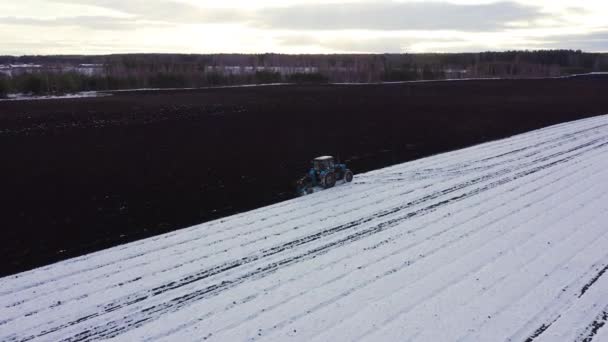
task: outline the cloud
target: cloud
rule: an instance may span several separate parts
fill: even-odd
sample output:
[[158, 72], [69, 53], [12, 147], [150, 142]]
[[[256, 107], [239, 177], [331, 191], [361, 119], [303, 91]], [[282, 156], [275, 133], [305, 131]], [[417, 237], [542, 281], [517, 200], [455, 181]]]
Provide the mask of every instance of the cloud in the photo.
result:
[[[28, 0], [17, 3], [11, 11], [0, 13], [0, 39], [3, 43], [0, 50], [23, 52], [33, 51], [76, 52], [156, 51], [221, 52], [231, 51], [252, 52], [325, 53], [344, 52], [378, 53], [424, 51], [460, 51], [550, 48], [571, 48], [589, 51], [608, 51], [607, 33], [602, 8], [582, 3], [576, 7], [561, 6], [548, 8], [549, 0], [466, 0], [430, 0], [346, 0], [318, 1], [286, 0], [277, 7], [278, 1], [265, 1], [275, 7], [264, 7], [257, 4], [242, 9], [235, 6], [236, 0], [225, 0], [220, 7], [203, 7], [200, 0]], [[25, 40], [40, 44], [34, 48], [18, 44]], [[69, 48], [53, 43], [71, 40]], [[575, 35], [585, 31], [594, 33]]]
[[109, 16], [91, 15], [87, 12], [74, 16], [57, 16], [52, 19], [43, 19], [28, 17], [0, 17], [0, 24], [11, 25], [22, 25], [48, 27], [53, 26], [75, 26], [85, 28], [101, 30], [128, 30], [147, 27], [153, 27], [165, 25], [194, 24], [217, 23], [235, 20], [235, 10], [229, 10], [219, 9], [207, 10], [188, 4], [179, 2], [159, 0], [148, 1], [136, 0], [123, 1], [113, 0], [54, 0], [55, 3], [92, 6], [94, 8], [110, 9], [123, 14], [119, 16]]
[[276, 38], [277, 43], [283, 46], [308, 46], [321, 45], [321, 40], [316, 37], [310, 35], [294, 34], [288, 35], [283, 35]]
[[334, 3], [326, 4], [302, 4], [283, 7], [268, 7], [246, 12], [237, 9], [203, 8], [187, 3], [163, 0], [148, 1], [138, 0], [121, 1], [117, 0], [58, 0], [62, 2], [83, 5], [90, 5], [120, 11], [137, 19], [179, 24], [237, 23], [263, 29], [302, 30], [380, 30], [384, 31], [407, 30], [441, 30], [478, 31], [499, 30], [511, 22], [531, 21], [543, 17], [539, 7], [507, 1], [485, 4], [470, 4], [466, 5], [435, 1], [401, 2], [387, 1]]
[[554, 35], [541, 38], [539, 42], [537, 43], [540, 48], [546, 48], [557, 49], [566, 47], [570, 49], [574, 49], [586, 51], [604, 52], [608, 52], [608, 30], [604, 30], [591, 33], [571, 35]]
[[327, 40], [322, 43], [322, 46], [343, 52], [352, 53], [402, 53], [407, 51], [407, 47], [413, 42], [404, 38], [382, 37], [381, 38], [351, 39], [337, 39]]
[[280, 8], [269, 8], [258, 11], [253, 19], [254, 26], [269, 29], [311, 30], [347, 30], [351, 29], [392, 31], [397, 30], [443, 30], [476, 31], [498, 30], [505, 27], [508, 22], [534, 20], [543, 16], [538, 7], [522, 5], [514, 2], [500, 2], [487, 4], [463, 5], [441, 2], [416, 2], [398, 3], [397, 2], [378, 2], [302, 5]]
[[[322, 38], [318, 36], [295, 34], [290, 35], [284, 35], [277, 37], [276, 42], [282, 46], [294, 46], [298, 47], [311, 46], [323, 48], [342, 53], [401, 53], [408, 52], [411, 46], [417, 43], [424, 42], [429, 42], [428, 38], [405, 36], [390, 36], [368, 37], [339, 36], [331, 38]], [[454, 42], [454, 39], [433, 38], [433, 42]]]
[[9, 25], [20, 25], [46, 27], [71, 26], [75, 26], [97, 30], [128, 30], [137, 28], [139, 24], [135, 21], [122, 18], [99, 16], [77, 16], [75, 17], [70, 17], [51, 19], [22, 18], [12, 17], [0, 17], [0, 24]]
[[350, 38], [318, 39], [311, 36], [286, 36], [278, 39], [277, 42], [283, 46], [315, 46], [329, 49], [341, 52], [354, 53], [400, 53], [405, 51], [410, 43], [405, 38], [387, 38], [387, 37], [354, 39]]
[[65, 3], [81, 5], [86, 5], [109, 9], [121, 12], [136, 19], [178, 24], [189, 24], [196, 23], [200, 24], [209, 23], [217, 23], [238, 21], [243, 19], [243, 14], [238, 9], [204, 9], [194, 5], [182, 2], [162, 0], [89, 0], [53, 0], [58, 3]]
[[590, 10], [586, 8], [582, 7], [573, 6], [565, 8], [565, 12], [566, 12], [570, 14], [580, 15], [584, 15], [589, 14]]

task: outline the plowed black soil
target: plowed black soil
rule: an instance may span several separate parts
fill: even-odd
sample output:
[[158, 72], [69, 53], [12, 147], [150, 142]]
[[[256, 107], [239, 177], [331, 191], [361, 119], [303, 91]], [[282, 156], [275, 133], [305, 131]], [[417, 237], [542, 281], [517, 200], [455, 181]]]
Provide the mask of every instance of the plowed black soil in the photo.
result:
[[326, 154], [338, 155], [357, 173], [523, 132], [561, 122], [608, 113], [608, 77], [591, 79], [474, 81], [352, 86], [279, 86], [200, 90], [132, 92], [116, 93], [111, 97], [59, 100], [0, 102], [1, 256], [0, 276], [9, 274], [133, 240], [169, 231], [287, 199], [293, 197], [293, 181], [305, 171], [311, 158]]

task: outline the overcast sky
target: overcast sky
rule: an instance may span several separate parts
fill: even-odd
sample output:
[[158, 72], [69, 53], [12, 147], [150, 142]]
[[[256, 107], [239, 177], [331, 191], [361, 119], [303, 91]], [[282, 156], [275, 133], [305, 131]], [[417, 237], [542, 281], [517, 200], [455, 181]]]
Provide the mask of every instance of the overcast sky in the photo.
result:
[[457, 0], [448, 1], [332, 0], [41, 0], [0, 0], [0, 54], [95, 54], [137, 52], [213, 53], [224, 52], [261, 53], [266, 52], [307, 53], [454, 52], [521, 49], [561, 48], [608, 52], [608, 0], [539, 0], [493, 1]]

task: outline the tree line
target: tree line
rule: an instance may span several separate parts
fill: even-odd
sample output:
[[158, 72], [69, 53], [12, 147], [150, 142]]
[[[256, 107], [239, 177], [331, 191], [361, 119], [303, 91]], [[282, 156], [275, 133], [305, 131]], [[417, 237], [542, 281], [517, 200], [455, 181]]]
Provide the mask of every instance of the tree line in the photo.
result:
[[328, 83], [328, 78], [318, 73], [309, 74], [299, 73], [284, 75], [278, 72], [258, 71], [251, 75], [225, 75], [219, 72], [190, 75], [186, 73], [161, 73], [132, 75], [124, 77], [112, 75], [85, 75], [74, 72], [62, 73], [40, 71], [33, 73], [25, 73], [10, 77], [0, 75], [0, 97], [6, 97], [12, 93], [16, 93], [36, 95], [60, 95], [88, 91], [101, 91], [125, 89], [154, 88], [190, 88], [247, 84], [292, 83]]
[[[360, 82], [427, 80], [455, 78], [500, 77], [508, 78], [525, 77], [546, 77], [598, 71], [608, 71], [608, 54], [592, 53], [569, 50], [543, 50], [539, 51], [518, 51], [446, 54], [438, 53], [416, 54], [345, 54], [323, 55], [247, 54], [190, 55], [182, 54], [137, 54], [90, 56], [0, 56], [0, 64], [37, 64], [42, 66], [31, 72], [19, 72], [10, 76], [0, 74], [0, 97], [9, 93], [52, 94], [63, 94], [81, 91], [141, 88], [174, 88], [286, 82], [293, 83]], [[58, 72], [62, 67], [93, 63], [102, 66], [100, 71], [90, 74], [85, 74], [74, 71]]]

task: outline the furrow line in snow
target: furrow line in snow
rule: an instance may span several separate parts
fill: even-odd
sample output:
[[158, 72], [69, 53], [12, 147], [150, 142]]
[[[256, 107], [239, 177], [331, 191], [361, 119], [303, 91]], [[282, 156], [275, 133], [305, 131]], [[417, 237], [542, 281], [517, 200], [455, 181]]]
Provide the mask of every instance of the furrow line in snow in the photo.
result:
[[[463, 304], [454, 308], [458, 308], [448, 320], [452, 320], [451, 324], [461, 324], [461, 318], [471, 322], [479, 322], [474, 318], [483, 318], [481, 323], [476, 323], [477, 327], [484, 323], [489, 324], [500, 311], [486, 313], [474, 311], [470, 311], [472, 307], [480, 308], [480, 303], [496, 300], [497, 294], [501, 294], [500, 300], [507, 303], [508, 296], [503, 297], [504, 293], [496, 288], [505, 287], [513, 276], [513, 272], [520, 272], [512, 262], [509, 269], [500, 269], [500, 273], [494, 275], [492, 279], [483, 283], [478, 283], [482, 273], [492, 264], [500, 262], [509, 264], [509, 260], [505, 260], [505, 255], [509, 253], [509, 249], [504, 249], [492, 257], [491, 262], [476, 269], [471, 273], [464, 274], [455, 281], [447, 283], [436, 292], [430, 294], [389, 319], [376, 326], [371, 330], [362, 335], [357, 339], [388, 340], [395, 338], [396, 326], [401, 325], [409, 320], [413, 320], [415, 316], [423, 320], [433, 319], [425, 315], [419, 316], [415, 310], [424, 311], [424, 308], [432, 308], [452, 300], [451, 293], [460, 290], [468, 285], [477, 292], [463, 292], [463, 297], [457, 297]], [[416, 338], [423, 340], [442, 340], [447, 337], [442, 335], [443, 331], [430, 331], [414, 331], [411, 337], [404, 332], [399, 333], [399, 338], [406, 340], [412, 340]], [[527, 262], [536, 262], [545, 255], [535, 252]], [[519, 245], [509, 247], [520, 249], [530, 246], [529, 240]], [[576, 236], [576, 232], [568, 231], [568, 242], [574, 242], [573, 236]], [[466, 336], [455, 340], [461, 341], [482, 340]], [[440, 322], [446, 330], [452, 327], [444, 321]], [[548, 271], [549, 274], [562, 266], [558, 264]], [[471, 312], [475, 312], [477, 316], [473, 318], [466, 317]], [[545, 237], [535, 233], [534, 238], [541, 240]], [[384, 335], [381, 331], [388, 331], [390, 335]], [[520, 291], [526, 294], [527, 289]], [[469, 328], [470, 332], [477, 328]], [[536, 277], [542, 278], [542, 273]], [[450, 340], [456, 336], [449, 336]], [[602, 231], [603, 236], [607, 234]], [[524, 268], [529, 266], [524, 264]]]
[[[132, 256], [133, 258], [142, 257], [146, 255], [146, 253], [139, 253], [134, 256]], [[168, 245], [163, 248], [163, 249], [172, 247], [172, 245]], [[594, 127], [590, 128], [581, 131], [576, 132], [579, 133], [589, 129], [593, 129]], [[184, 244], [186, 242], [192, 241], [190, 240], [184, 240]], [[599, 127], [600, 126], [595, 126], [595, 128]], [[112, 263], [110, 264], [108, 264], [108, 266], [112, 264], [114, 264]], [[82, 272], [79, 272], [75, 274], [78, 274]], [[588, 120], [583, 120], [586, 121]], [[124, 248], [126, 248], [125, 246]], [[98, 268], [97, 266], [96, 268]]]
[[[517, 341], [523, 338], [527, 341], [531, 342], [540, 336], [557, 321], [561, 318], [564, 313], [576, 304], [582, 298], [576, 295], [577, 288], [584, 282], [596, 275], [598, 265], [603, 265], [607, 264], [608, 253], [604, 255], [586, 270], [581, 276], [576, 278], [571, 282], [560, 289], [557, 295], [549, 304], [544, 306], [539, 310], [514, 333], [506, 340], [513, 341]], [[602, 239], [601, 242], [606, 243]], [[539, 327], [534, 329], [533, 327]]]
[[[608, 233], [600, 223], [605, 219], [608, 209], [604, 208], [598, 212], [597, 211], [583, 219], [579, 218], [576, 224], [580, 224], [581, 229], [573, 229], [575, 224], [571, 223], [565, 227], [567, 236], [561, 242], [557, 237], [551, 240], [560, 242], [550, 249], [544, 249], [542, 254], [534, 259], [534, 263], [528, 263], [513, 271], [505, 281], [499, 284], [499, 288], [494, 290], [494, 295], [488, 292], [494, 289], [489, 288], [485, 292], [484, 296], [477, 296], [471, 303], [467, 303], [470, 309], [475, 303], [479, 305], [483, 300], [489, 301], [497, 293], [501, 294], [500, 301], [494, 299], [498, 307], [479, 315], [482, 319], [477, 321], [471, 331], [478, 331], [482, 325], [492, 326], [490, 320], [495, 321], [500, 317], [507, 315], [517, 321], [524, 319], [525, 313], [516, 314], [519, 304], [542, 298], [555, 307], [563, 307], [569, 303], [564, 303], [567, 293], [574, 293], [576, 287], [581, 285], [589, 274], [575, 274], [573, 279], [569, 273], [569, 278], [557, 282], [568, 282], [556, 289], [553, 280], [562, 276], [560, 269], [569, 265], [575, 265], [582, 259], [589, 258], [589, 254], [596, 253], [601, 253], [600, 260], [604, 260], [607, 256], [603, 247], [608, 241]], [[466, 341], [472, 339], [478, 339], [468, 333], [458, 338], [458, 341]], [[557, 297], [548, 298], [547, 294], [551, 289], [559, 293]], [[545, 310], [532, 313], [532, 317], [537, 317], [542, 314], [546, 314]], [[517, 294], [505, 295], [510, 288], [513, 293], [517, 290]], [[540, 240], [545, 240], [549, 237], [541, 236]], [[540, 241], [538, 248], [542, 247], [543, 241]], [[532, 273], [534, 277], [525, 277]], [[493, 334], [499, 334], [498, 329]], [[521, 288], [528, 282], [527, 287]], [[576, 217], [571, 214], [569, 218]], [[573, 290], [568, 292], [568, 287]], [[558, 223], [563, 226], [563, 222]]]
[[598, 333], [598, 331], [604, 327], [608, 321], [608, 306], [606, 306], [602, 312], [596, 317], [594, 321], [590, 323], [585, 332], [585, 335], [578, 339], [577, 338], [577, 342], [592, 342], [594, 338]]
[[136, 277], [135, 279], [137, 279]]
[[[603, 118], [591, 118], [571, 123], [561, 124], [520, 135], [522, 138], [537, 134], [546, 130], [551, 134], [557, 134], [560, 132], [554, 132], [560, 127], [564, 126], [566, 130], [571, 129], [578, 128], [579, 125], [585, 125], [590, 123], [595, 123], [596, 120], [601, 122]], [[66, 263], [74, 263], [88, 260], [96, 256], [100, 253], [106, 253], [104, 251], [66, 261]], [[506, 139], [488, 143], [463, 150], [461, 151], [477, 150], [486, 145], [491, 145], [505, 141], [506, 144], [512, 144], [511, 139]], [[442, 162], [441, 158], [428, 157], [408, 164], [416, 165], [419, 162], [427, 162], [431, 159], [436, 163], [440, 163]], [[172, 232], [156, 238], [150, 238], [148, 242], [158, 240], [162, 240], [170, 236], [175, 236], [179, 234], [176, 232]], [[234, 220], [241, 217], [245, 218], [256, 215], [249, 215], [256, 212], [258, 210], [246, 214], [235, 215], [229, 219]], [[116, 247], [120, 250], [128, 249], [129, 247], [143, 243], [143, 241], [137, 241], [124, 246]], [[226, 222], [226, 219], [220, 219], [209, 223], [206, 225], [211, 226], [225, 222]], [[294, 201], [289, 201], [272, 206], [271, 208], [281, 206], [292, 205]], [[27, 272], [16, 276], [20, 278], [26, 277], [31, 272]], [[196, 226], [180, 231], [181, 232], [196, 230]], [[50, 266], [39, 269], [38, 271], [47, 269], [54, 266]], [[261, 211], [267, 211], [267, 208], [257, 209]], [[251, 221], [244, 224], [246, 225], [255, 223]], [[455, 155], [463, 153], [459, 150]], [[449, 153], [448, 156], [452, 157]]]
[[579, 298], [583, 296], [589, 289], [594, 284], [597, 282], [600, 277], [604, 275], [608, 269], [608, 264], [602, 268], [588, 283], [584, 285], [580, 291], [580, 293], [578, 296]]
[[[419, 181], [435, 177], [438, 173], [445, 177], [452, 176], [456, 176], [472, 172], [486, 170], [491, 168], [508, 162], [512, 162], [521, 159], [519, 158], [514, 158], [506, 161], [480, 166], [469, 168], [472, 165], [479, 163], [481, 161], [475, 161], [454, 165], [449, 165], [446, 167], [439, 169], [426, 169], [418, 171], [410, 178], [403, 178], [403, 172], [395, 172], [387, 174], [392, 177], [379, 177], [375, 174], [374, 180], [370, 183], [380, 183], [401, 182], [411, 180]], [[490, 157], [482, 159], [484, 161], [489, 161], [501, 157], [509, 156], [518, 153], [542, 146], [552, 142], [558, 141], [567, 138], [574, 137], [584, 132], [595, 130], [605, 127], [605, 125], [599, 125], [580, 131], [560, 136], [557, 138], [548, 140], [501, 154], [497, 156]], [[363, 177], [359, 177], [358, 184], [368, 184], [371, 182], [365, 181]], [[540, 152], [539, 150], [534, 153], [528, 154], [525, 156], [531, 156]], [[395, 178], [395, 176], [401, 176], [401, 178]], [[366, 177], [371, 178], [371, 176]]]
[[[304, 271], [309, 271], [304, 273], [298, 272], [299, 276], [298, 277], [289, 279], [287, 282], [282, 282], [281, 285], [301, 279], [306, 278], [310, 272], [320, 271], [329, 266], [336, 263], [341, 263], [348, 258], [352, 257], [354, 255], [360, 255], [356, 251], [355, 254], [348, 255], [347, 257], [334, 260], [330, 264], [321, 266], [320, 268], [316, 268], [313, 270], [301, 270]], [[589, 167], [588, 165], [584, 167], [576, 170], [567, 175], [570, 176], [580, 171]], [[254, 294], [247, 296], [243, 302], [245, 302], [253, 299], [257, 296]], [[434, 222], [438, 221], [447, 217], [448, 216], [444, 216], [439, 219], [432, 222], [427, 223], [424, 227], [426, 227]], [[209, 312], [203, 315], [206, 319], [215, 312]], [[265, 288], [262, 292], [270, 291], [275, 289], [275, 287], [271, 287], [269, 288]], [[485, 215], [492, 210], [483, 210], [483, 212], [480, 212], [480, 215]], [[538, 179], [532, 179], [531, 182], [537, 181], [543, 177], [545, 177], [549, 174], [542, 176]], [[270, 308], [265, 306], [264, 312], [269, 312]], [[517, 188], [512, 188], [507, 191], [512, 191]], [[205, 307], [203, 307], [200, 309], [205, 310], [207, 306], [206, 304]], [[422, 229], [423, 227], [420, 227], [412, 230]], [[575, 165], [573, 162], [570, 167], [574, 167]], [[231, 304], [228, 308], [236, 306]], [[503, 202], [502, 205], [507, 204], [507, 202]], [[574, 184], [575, 182], [571, 183], [570, 182], [570, 186]], [[320, 285], [314, 285], [315, 288]], [[198, 321], [203, 320], [201, 319], [197, 319]], [[555, 195], [553, 192], [550, 194]], [[460, 224], [466, 223], [465, 221]], [[425, 257], [427, 254], [425, 251]], [[545, 186], [547, 185], [549, 184], [545, 184]], [[539, 189], [543, 187], [541, 186]], [[534, 190], [530, 192], [534, 192]], [[476, 204], [482, 204], [481, 203]], [[549, 172], [552, 173], [554, 172]]]
[[[408, 259], [406, 266], [410, 266], [422, 259], [430, 256], [442, 249], [459, 240], [460, 239], [456, 239], [443, 244], [432, 250], [425, 251], [419, 256], [412, 259]], [[351, 270], [345, 270], [345, 273], [334, 278], [327, 282], [320, 285], [316, 285], [315, 288], [321, 288], [336, 281], [341, 279], [350, 274]], [[361, 271], [371, 266], [384, 259], [389, 256], [385, 256], [356, 268]], [[419, 243], [407, 245], [404, 249], [403, 247], [396, 252], [391, 253], [389, 257], [401, 253], [410, 249]], [[424, 225], [414, 229], [415, 230], [426, 228], [440, 220], [445, 218], [450, 215], [446, 215], [436, 220], [429, 222]], [[268, 313], [279, 305], [285, 304], [285, 301], [271, 307], [265, 306], [260, 312]], [[548, 186], [546, 184], [538, 188], [531, 190], [524, 195], [522, 197], [537, 191]], [[496, 209], [493, 209], [485, 210], [473, 218], [478, 218]], [[501, 216], [496, 222], [503, 219], [508, 216], [517, 213], [516, 209], [505, 216]], [[453, 226], [432, 236], [435, 237], [450, 229], [454, 229], [456, 226]], [[459, 237], [468, 236], [474, 232], [472, 231], [468, 231]], [[375, 282], [383, 278], [372, 278], [369, 283]], [[460, 223], [457, 226], [461, 226], [471, 221], [471, 219], [468, 220]], [[335, 263], [342, 263], [346, 258], [342, 258], [335, 261]], [[222, 329], [222, 331], [227, 329], [236, 327], [238, 325], [234, 324], [229, 327]], [[274, 290], [274, 288], [264, 289], [264, 292]], [[321, 270], [327, 266], [324, 265], [323, 267], [315, 269], [315, 271]], [[293, 322], [296, 318], [290, 317], [288, 321]], [[342, 294], [337, 297], [342, 299], [346, 294]], [[298, 296], [293, 296], [287, 300], [291, 300]], [[572, 187], [573, 183], [571, 183], [566, 187]], [[555, 195], [555, 193], [551, 193], [548, 197]], [[507, 204], [507, 202], [503, 202], [500, 206]], [[485, 227], [480, 227], [475, 230], [480, 230]], [[298, 280], [303, 277], [298, 277], [293, 280]], [[298, 294], [302, 296], [305, 292]], [[478, 205], [482, 203], [477, 203], [473, 205]], [[361, 288], [358, 287], [352, 291]], [[352, 254], [347, 257], [352, 257]], [[284, 281], [281, 285], [285, 284]], [[217, 330], [214, 334], [218, 332]]]
[[[492, 186], [499, 186], [515, 178], [523, 177], [534, 173], [546, 168], [551, 167], [570, 160], [581, 154], [585, 153], [587, 151], [583, 151], [561, 159], [557, 160], [545, 165], [534, 168], [518, 174], [516, 177], [509, 177], [508, 180], [503, 180]], [[213, 285], [201, 290], [196, 291], [189, 295], [182, 297], [175, 298], [173, 301], [188, 301], [196, 299], [199, 299], [212, 292], [216, 294], [219, 289], [225, 290], [226, 286], [215, 286]], [[439, 202], [409, 214], [404, 219], [419, 215], [424, 212], [432, 211], [441, 206], [453, 201], [457, 201], [472, 195], [476, 194], [476, 192], [466, 194], [466, 196], [461, 195], [451, 199]], [[342, 244], [349, 240], [355, 240], [363, 237], [375, 231], [371, 231], [367, 230], [357, 234], [355, 234], [344, 241], [341, 240], [336, 243], [329, 244], [319, 249], [315, 249], [306, 254], [319, 253], [331, 247], [335, 247], [336, 244]], [[285, 259], [281, 262], [269, 265], [269, 267], [262, 268], [259, 273], [271, 271], [287, 263], [292, 263], [303, 256]], [[600, 138], [571, 149], [554, 154], [557, 156], [576, 151], [600, 142], [605, 139]], [[289, 246], [278, 246], [268, 252], [274, 254], [280, 252], [286, 249]], [[241, 264], [231, 265], [229, 264], [224, 267], [223, 271], [236, 267], [241, 266]], [[147, 297], [143, 298], [137, 298], [132, 301], [135, 303], [147, 299]], [[223, 281], [223, 285], [239, 283], [233, 281]], [[595, 149], [606, 145], [606, 143], [601, 143], [591, 149]], [[167, 289], [163, 289], [163, 292], [177, 288], [172, 284], [170, 284], [171, 288]], [[245, 275], [244, 278], [239, 279], [240, 283], [252, 275]], [[110, 328], [110, 332], [115, 328], [117, 322], [113, 323], [114, 327]], [[97, 335], [97, 337], [108, 337], [108, 335]], [[387, 223], [395, 224], [393, 219]], [[294, 241], [298, 244], [302, 244], [302, 241]], [[188, 280], [187, 284], [197, 280]], [[167, 311], [164, 307], [161, 311]], [[130, 326], [130, 330], [136, 326]], [[109, 308], [113, 311], [114, 307]], [[543, 158], [545, 160], [552, 158]], [[174, 306], [172, 303], [169, 307]], [[120, 330], [124, 332], [124, 328]], [[153, 309], [153, 306], [151, 310], [158, 311]], [[181, 287], [183, 285], [178, 283]], [[383, 226], [378, 227], [383, 228]]]
[[[444, 244], [443, 244], [439, 246], [435, 249], [431, 251], [427, 252], [424, 253], [425, 258], [426, 257], [440, 251], [442, 251], [450, 245], [450, 242]], [[496, 223], [501, 222], [504, 217], [502, 216], [500, 217], [494, 221], [488, 224], [490, 226]], [[415, 277], [414, 281], [418, 282], [419, 281], [420, 281], [422, 274], [421, 276]], [[406, 267], [410, 267], [412, 265], [405, 262], [402, 266]], [[507, 215], [508, 216], [517, 213], [517, 209]], [[492, 241], [498, 239], [502, 236], [500, 235], [493, 238]], [[545, 200], [553, 195], [551, 194], [547, 195], [543, 200]], [[593, 186], [592, 185], [587, 189], [592, 191], [593, 187]], [[456, 258], [449, 260], [453, 262], [458, 260]], [[528, 207], [532, 205], [532, 203], [528, 204], [523, 207]], [[520, 225], [513, 227], [513, 229], [517, 229]], [[446, 265], [440, 265], [442, 268], [448, 266]], [[470, 250], [467, 254], [468, 255], [474, 250]], [[432, 268], [434, 273], [436, 269], [437, 268]], [[480, 226], [480, 230], [485, 228], [481, 227]], [[410, 285], [413, 283], [407, 283]], [[394, 291], [390, 291], [391, 293]], [[452, 244], [454, 241], [451, 242]]]
[[[54, 341], [90, 340], [116, 337], [121, 340], [192, 339], [204, 333], [216, 340], [268, 339], [283, 340], [291, 335], [299, 340], [352, 339], [358, 338], [443, 340], [456, 338], [482, 340], [532, 337], [547, 341], [554, 336], [600, 339], [608, 333], [590, 324], [607, 305], [602, 296], [606, 284], [608, 235], [603, 224], [608, 217], [605, 155], [608, 151], [608, 116], [554, 126], [519, 136], [360, 175], [351, 186], [339, 188], [80, 257], [0, 280], [0, 340], [23, 341], [32, 339]], [[428, 329], [435, 322], [443, 329]], [[459, 320], [473, 323], [464, 327]], [[443, 315], [435, 321], [435, 312]]]
[[[419, 305], [455, 284], [465, 279], [474, 272], [477, 272], [485, 266], [484, 260], [480, 261], [474, 261], [475, 251], [472, 253], [467, 253], [468, 259], [464, 259], [460, 258], [449, 264], [440, 266], [444, 269], [448, 267], [455, 272], [454, 279], [429, 279], [428, 275], [424, 278], [416, 278], [415, 283], [409, 283], [397, 291], [393, 290], [388, 295], [384, 295], [380, 298], [385, 298], [390, 297], [397, 301], [402, 300], [399, 310], [392, 314], [386, 319], [375, 325], [378, 328], [372, 328], [360, 334], [357, 334], [357, 339], [366, 338], [377, 332], [380, 328], [392, 322], [404, 313], [411, 312], [415, 306]], [[417, 284], [425, 287], [424, 291], [426, 294], [413, 299], [408, 298], [404, 291], [411, 288], [413, 284]], [[493, 240], [496, 244], [507, 243], [509, 247], [519, 240], [513, 239], [503, 239], [497, 238]], [[569, 212], [565, 210], [551, 220], [555, 223], [568, 216]], [[505, 252], [501, 248], [490, 261], [494, 261]], [[469, 272], [462, 273], [462, 268], [451, 265], [459, 262], [464, 269], [469, 269]], [[543, 214], [538, 212], [534, 214], [533, 219], [539, 219]], [[520, 236], [519, 241], [524, 242], [526, 237]], [[486, 243], [483, 247], [487, 249], [491, 247]], [[404, 306], [407, 302], [414, 300], [410, 305]], [[540, 231], [536, 231], [532, 234], [539, 235]], [[433, 274], [438, 274], [437, 270], [433, 270]], [[601, 197], [606, 195], [600, 192]], [[356, 338], [352, 335], [350, 339]], [[518, 225], [519, 229], [523, 226]], [[466, 262], [462, 261], [472, 259]], [[360, 319], [363, 316], [359, 315]]]
[[[516, 143], [517, 147], [513, 150], [505, 152], [500, 151], [498, 155], [493, 155], [482, 159], [454, 164], [447, 163], [448, 166], [445, 166], [439, 169], [429, 169], [427, 168], [418, 170], [417, 173], [423, 175], [422, 178], [426, 178], [426, 174], [430, 173], [435, 175], [440, 172], [442, 173], [446, 171], [464, 171], [461, 169], [469, 166], [515, 154], [546, 145], [565, 138], [574, 137], [588, 131], [606, 127], [606, 124], [597, 124], [593, 121], [591, 126], [574, 132], [570, 131], [565, 134], [561, 132], [553, 132], [557, 137], [555, 138], [547, 139], [540, 142], [535, 142], [531, 145], [523, 147]], [[360, 179], [371, 178], [377, 178], [380, 172], [377, 171], [368, 173], [359, 177]], [[399, 170], [399, 165], [393, 167], [389, 167], [378, 171], [387, 170], [383, 173], [390, 175], [394, 174], [399, 175], [403, 172], [387, 172], [395, 168]], [[527, 137], [538, 131], [534, 131], [523, 135]], [[512, 139], [507, 139], [504, 141], [509, 141]], [[531, 140], [534, 138], [530, 137], [528, 138]], [[491, 143], [486, 143], [481, 146], [485, 145]], [[500, 146], [501, 149], [505, 147]], [[445, 165], [446, 163], [441, 164]]]

